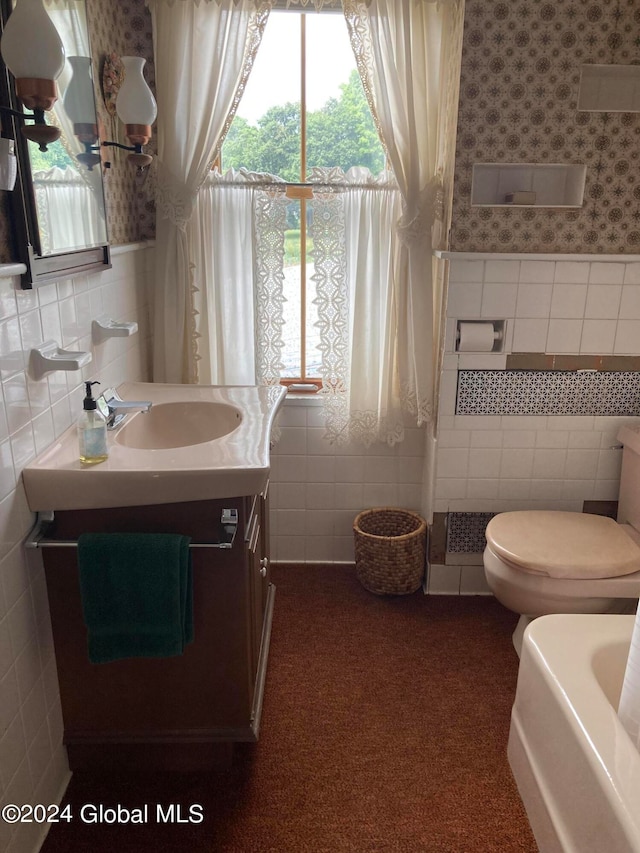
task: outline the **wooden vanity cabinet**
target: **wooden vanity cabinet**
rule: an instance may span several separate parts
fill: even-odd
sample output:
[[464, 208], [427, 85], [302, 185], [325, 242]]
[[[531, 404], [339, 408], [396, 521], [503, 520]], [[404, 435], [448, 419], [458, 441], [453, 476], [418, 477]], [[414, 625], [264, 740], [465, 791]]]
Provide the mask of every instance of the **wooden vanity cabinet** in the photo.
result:
[[[57, 512], [46, 539], [40, 543], [46, 574], [64, 721], [64, 736], [72, 769], [109, 765], [178, 769], [202, 769], [229, 757], [229, 743], [258, 740], [275, 589], [269, 578], [266, 488], [264, 494], [219, 500], [111, 509]], [[76, 548], [58, 543], [73, 541], [83, 532], [179, 533], [190, 536], [193, 544], [217, 542], [220, 537], [220, 521], [223, 509], [235, 509], [238, 514], [237, 532], [231, 548], [195, 547], [191, 549], [193, 572], [194, 638], [181, 656], [159, 659], [136, 658], [93, 665], [88, 658], [86, 629], [82, 616]]]

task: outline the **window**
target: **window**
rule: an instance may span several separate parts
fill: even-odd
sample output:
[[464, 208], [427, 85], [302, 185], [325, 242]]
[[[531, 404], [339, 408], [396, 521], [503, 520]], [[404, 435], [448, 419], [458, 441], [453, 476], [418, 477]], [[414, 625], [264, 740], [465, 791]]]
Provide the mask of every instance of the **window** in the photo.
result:
[[364, 167], [375, 175], [385, 168], [385, 157], [361, 84], [343, 15], [339, 13], [310, 14], [273, 11], [269, 18], [259, 51], [236, 115], [225, 140], [221, 154], [221, 170], [240, 169], [276, 176], [287, 183], [286, 230], [284, 236], [284, 269], [283, 382], [314, 390], [320, 386], [319, 371], [321, 359], [314, 273], [314, 246], [310, 233], [314, 217], [313, 189], [307, 182], [311, 170], [340, 168], [344, 173], [354, 167]]

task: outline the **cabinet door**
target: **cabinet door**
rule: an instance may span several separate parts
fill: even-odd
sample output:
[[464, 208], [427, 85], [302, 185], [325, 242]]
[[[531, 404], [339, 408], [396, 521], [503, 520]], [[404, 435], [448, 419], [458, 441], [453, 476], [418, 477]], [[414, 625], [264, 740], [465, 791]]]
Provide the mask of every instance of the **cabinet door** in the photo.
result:
[[[247, 607], [246, 550], [241, 534], [230, 549], [196, 548], [192, 551], [195, 637], [180, 656], [165, 658], [130, 658], [99, 665], [89, 662], [78, 575], [77, 554], [74, 548], [52, 547], [43, 550], [67, 741], [137, 741], [221, 738], [239, 739], [249, 728], [256, 672], [249, 672], [246, 626], [252, 619], [252, 611]], [[241, 499], [236, 498], [226, 501], [87, 511], [56, 514], [56, 539], [73, 539], [86, 529], [98, 532], [181, 532], [197, 541], [213, 540], [223, 508], [236, 508], [243, 522]]]

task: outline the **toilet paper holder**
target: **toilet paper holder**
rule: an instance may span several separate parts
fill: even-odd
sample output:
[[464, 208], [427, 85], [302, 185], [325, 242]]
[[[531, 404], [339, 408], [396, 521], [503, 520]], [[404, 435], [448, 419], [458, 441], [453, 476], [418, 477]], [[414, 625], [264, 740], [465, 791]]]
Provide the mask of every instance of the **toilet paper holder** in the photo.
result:
[[455, 352], [489, 352], [498, 353], [504, 351], [505, 331], [506, 322], [504, 319], [490, 320], [456, 320]]

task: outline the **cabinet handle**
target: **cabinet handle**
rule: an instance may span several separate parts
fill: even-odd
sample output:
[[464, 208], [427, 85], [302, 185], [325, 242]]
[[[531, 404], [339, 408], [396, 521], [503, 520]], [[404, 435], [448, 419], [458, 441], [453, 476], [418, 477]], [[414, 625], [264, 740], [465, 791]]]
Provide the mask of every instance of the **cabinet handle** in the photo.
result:
[[262, 577], [266, 577], [267, 573], [267, 570], [269, 562], [268, 558], [265, 557], [260, 560], [260, 573]]

